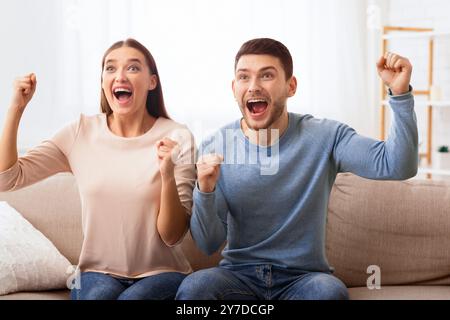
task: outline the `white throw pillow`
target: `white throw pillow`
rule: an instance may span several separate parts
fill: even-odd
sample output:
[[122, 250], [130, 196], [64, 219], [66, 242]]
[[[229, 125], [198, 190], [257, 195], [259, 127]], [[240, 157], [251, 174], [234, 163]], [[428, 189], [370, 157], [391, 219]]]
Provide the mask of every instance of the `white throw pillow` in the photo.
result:
[[34, 291], [65, 288], [68, 276], [66, 273], [71, 264], [41, 232], [36, 229], [19, 213], [5, 202], [0, 202], [0, 295], [21, 291]]

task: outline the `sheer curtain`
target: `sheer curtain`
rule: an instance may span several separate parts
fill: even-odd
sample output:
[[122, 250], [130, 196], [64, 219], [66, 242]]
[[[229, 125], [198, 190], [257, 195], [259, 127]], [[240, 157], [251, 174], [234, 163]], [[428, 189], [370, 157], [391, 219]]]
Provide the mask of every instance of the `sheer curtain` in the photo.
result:
[[[301, 36], [299, 42], [298, 72], [300, 80], [299, 105], [298, 113], [306, 110], [316, 116], [335, 119], [351, 125], [359, 132], [366, 135], [372, 135], [372, 111], [369, 104], [368, 93], [368, 64], [366, 16], [367, 2], [358, 0], [323, 0], [303, 3], [305, 11], [303, 17]], [[371, 66], [375, 69], [375, 60]]]
[[[100, 64], [103, 53], [113, 42], [129, 37], [134, 37], [146, 45], [155, 57], [159, 70], [167, 107], [173, 119], [189, 126], [198, 140], [210, 132], [240, 116], [231, 91], [234, 57], [242, 42], [255, 37], [271, 37], [282, 41], [290, 50], [294, 59], [294, 71], [299, 81], [299, 89], [296, 96], [288, 101], [289, 111], [336, 119], [349, 124], [363, 134], [374, 135], [375, 113], [371, 104], [368, 83], [368, 65], [375, 65], [375, 61], [368, 61], [366, 15], [367, 1], [357, 0], [237, 0], [219, 1], [197, 0], [39, 0], [17, 0], [5, 2], [0, 28], [4, 46], [0, 81], [4, 94], [0, 98], [0, 104], [7, 107], [11, 93], [11, 83], [16, 76], [32, 71], [37, 73], [39, 84], [35, 97], [24, 115], [19, 138], [22, 147], [27, 148], [54, 134], [59, 128], [76, 119], [80, 113], [94, 114], [99, 112]], [[5, 111], [3, 106], [0, 115], [2, 123]]]

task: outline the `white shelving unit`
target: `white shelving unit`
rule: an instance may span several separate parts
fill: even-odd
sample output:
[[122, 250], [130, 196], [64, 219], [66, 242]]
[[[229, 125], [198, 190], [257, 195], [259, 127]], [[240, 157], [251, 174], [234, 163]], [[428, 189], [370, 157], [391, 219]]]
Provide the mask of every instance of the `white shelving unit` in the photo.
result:
[[[419, 169], [419, 174], [426, 174], [429, 179], [434, 175], [450, 177], [450, 170], [444, 170], [433, 167], [432, 156], [433, 145], [432, 141], [433, 123], [433, 108], [450, 108], [450, 101], [435, 101], [431, 100], [431, 87], [433, 86], [434, 58], [434, 41], [442, 38], [446, 38], [450, 39], [450, 32], [435, 32], [433, 29], [427, 28], [395, 27], [387, 26], [383, 28], [382, 45], [382, 49], [383, 53], [387, 52], [388, 42], [397, 39], [424, 39], [429, 41], [428, 49], [429, 53], [428, 66], [428, 88], [425, 90], [414, 90], [414, 96], [420, 95], [425, 96], [428, 100], [416, 100], [415, 105], [422, 106], [427, 108], [427, 113], [426, 152], [420, 154], [421, 160], [426, 159], [426, 164]], [[380, 129], [380, 139], [385, 140], [385, 110], [389, 103], [386, 99], [387, 93], [385, 86], [382, 84], [381, 94]]]
[[[435, 101], [431, 100], [427, 101], [417, 101], [416, 99], [415, 104], [415, 106], [427, 106], [432, 105], [433, 107], [444, 108], [450, 108], [450, 100], [448, 101], [443, 101], [445, 100], [439, 101]], [[381, 103], [385, 106], [387, 106], [389, 105], [389, 101], [385, 100]]]
[[419, 31], [418, 31], [396, 30], [399, 31], [406, 31], [406, 33], [386, 34], [385, 33], [382, 37], [383, 41], [384, 39], [388, 40], [393, 39], [403, 39], [407, 38], [420, 39], [434, 39], [442, 37], [450, 37], [450, 32], [443, 32], [423, 31], [425, 32]]

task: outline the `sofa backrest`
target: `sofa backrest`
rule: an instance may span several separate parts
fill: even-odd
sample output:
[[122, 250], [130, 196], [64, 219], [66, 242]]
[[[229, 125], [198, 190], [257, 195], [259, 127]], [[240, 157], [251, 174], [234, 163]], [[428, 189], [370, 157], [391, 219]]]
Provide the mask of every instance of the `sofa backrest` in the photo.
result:
[[[373, 264], [381, 268], [381, 285], [406, 284], [450, 284], [450, 182], [443, 182], [427, 180], [411, 180], [403, 182], [394, 182], [366, 180], [350, 174], [339, 174], [331, 194], [328, 215], [326, 249], [329, 262], [335, 269], [335, 275], [344, 281], [348, 287], [365, 286], [368, 277], [367, 268]], [[68, 258], [73, 264], [77, 264], [82, 241], [80, 200], [76, 181], [72, 175], [60, 174], [27, 188], [10, 193], [0, 193], [0, 201], [5, 200], [14, 207], [39, 230], [51, 240], [64, 256]], [[219, 252], [209, 258], [199, 251], [188, 234], [181, 245], [194, 270], [217, 265], [220, 259]]]
[[326, 248], [329, 262], [336, 270], [335, 275], [344, 281], [348, 287], [365, 286], [368, 278], [367, 268], [372, 265], [380, 267], [382, 285], [417, 284], [450, 284], [450, 182], [430, 180], [410, 180], [401, 182], [368, 180], [349, 174], [339, 174], [330, 197], [328, 215]]

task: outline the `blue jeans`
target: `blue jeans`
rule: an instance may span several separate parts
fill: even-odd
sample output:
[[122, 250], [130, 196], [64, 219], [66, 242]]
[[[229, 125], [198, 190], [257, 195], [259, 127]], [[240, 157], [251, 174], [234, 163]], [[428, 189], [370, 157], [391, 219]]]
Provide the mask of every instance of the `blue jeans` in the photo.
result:
[[318, 272], [305, 272], [277, 267], [270, 265], [257, 265], [259, 266], [229, 267], [217, 267], [198, 271], [186, 277], [180, 286], [176, 296], [176, 300], [348, 300], [348, 294], [346, 286], [337, 278], [330, 274]]
[[132, 279], [116, 278], [109, 275], [95, 272], [83, 272], [80, 276], [80, 289], [75, 288], [71, 290], [71, 299], [76, 300], [165, 300], [174, 299], [175, 295], [180, 284], [186, 276], [185, 274], [173, 272], [168, 272], [137, 279]]

